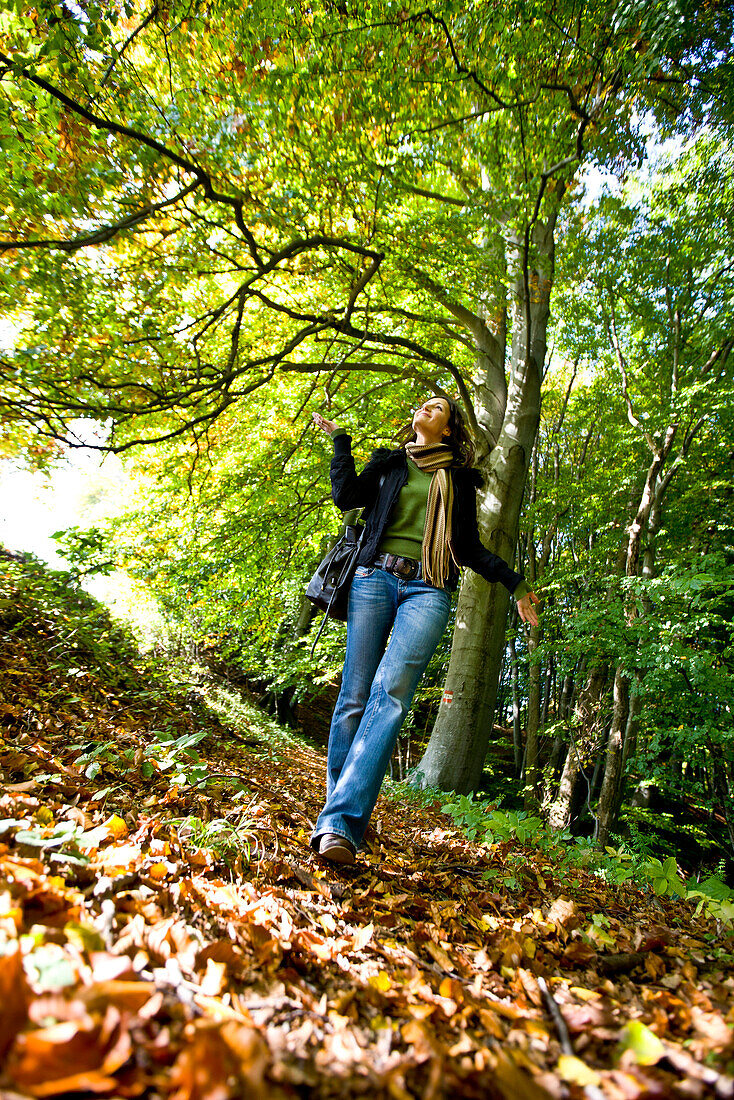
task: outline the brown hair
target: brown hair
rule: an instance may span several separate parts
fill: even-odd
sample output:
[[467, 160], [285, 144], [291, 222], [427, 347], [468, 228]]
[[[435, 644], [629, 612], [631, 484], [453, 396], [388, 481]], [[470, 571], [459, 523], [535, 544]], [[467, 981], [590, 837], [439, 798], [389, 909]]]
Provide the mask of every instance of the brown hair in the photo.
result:
[[[441, 399], [447, 401], [450, 411], [449, 419], [447, 425], [450, 432], [445, 441], [452, 451], [454, 458], [454, 466], [472, 467], [474, 459], [475, 449], [465, 420], [459, 404], [449, 397], [439, 393]], [[395, 440], [403, 449], [407, 443], [415, 441], [417, 437], [411, 421], [401, 427], [396, 434]]]

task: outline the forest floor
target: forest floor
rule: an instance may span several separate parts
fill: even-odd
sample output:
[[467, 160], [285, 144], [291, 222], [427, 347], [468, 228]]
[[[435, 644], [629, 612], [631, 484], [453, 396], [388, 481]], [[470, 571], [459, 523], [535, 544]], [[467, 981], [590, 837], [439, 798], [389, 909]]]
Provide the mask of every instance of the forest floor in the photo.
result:
[[325, 758], [243, 705], [228, 723], [178, 686], [167, 687], [85, 602], [37, 587], [16, 564], [5, 569], [0, 599], [0, 769], [5, 783], [0, 806], [0, 1092], [3, 1098], [87, 1095], [209, 1100], [310, 1097], [475, 1098], [526, 1100], [549, 1098], [734, 1097], [734, 961], [731, 934], [687, 904], [556, 866], [532, 846], [472, 844], [436, 806], [393, 796], [379, 800], [367, 849], [353, 869], [336, 870], [314, 856], [307, 842], [325, 790]]

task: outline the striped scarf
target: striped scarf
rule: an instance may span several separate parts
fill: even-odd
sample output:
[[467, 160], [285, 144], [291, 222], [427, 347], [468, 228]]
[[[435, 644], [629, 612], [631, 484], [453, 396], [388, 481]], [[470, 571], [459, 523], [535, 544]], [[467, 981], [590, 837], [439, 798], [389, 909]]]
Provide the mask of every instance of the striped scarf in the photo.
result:
[[448, 469], [455, 460], [450, 447], [445, 444], [421, 445], [414, 443], [407, 443], [405, 449], [410, 459], [422, 470], [433, 474], [428, 493], [421, 561], [423, 577], [427, 582], [442, 589], [449, 575], [453, 552], [451, 548], [453, 499], [453, 482]]

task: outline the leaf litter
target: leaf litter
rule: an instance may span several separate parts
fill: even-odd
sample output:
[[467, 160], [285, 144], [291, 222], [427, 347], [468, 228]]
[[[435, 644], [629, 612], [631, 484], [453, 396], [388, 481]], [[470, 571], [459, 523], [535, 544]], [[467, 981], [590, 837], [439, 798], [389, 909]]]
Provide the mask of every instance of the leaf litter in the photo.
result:
[[[268, 741], [267, 722], [254, 712], [236, 728], [156, 681], [121, 653], [117, 670], [74, 653], [74, 675], [56, 659], [66, 644], [59, 622], [29, 605], [22, 616], [0, 612], [0, 765], [5, 783], [0, 803], [0, 1083], [7, 1097], [157, 1097], [181, 1100], [313, 1097], [472, 1098], [531, 1100], [734, 1097], [734, 977], [729, 933], [692, 906], [577, 872], [572, 882], [531, 844], [478, 845], [465, 838], [435, 806], [382, 797], [356, 869], [331, 868], [312, 854], [308, 842], [325, 787], [325, 757], [295, 739]], [[167, 758], [150, 750], [161, 728], [196, 743], [208, 781], [173, 782]]]

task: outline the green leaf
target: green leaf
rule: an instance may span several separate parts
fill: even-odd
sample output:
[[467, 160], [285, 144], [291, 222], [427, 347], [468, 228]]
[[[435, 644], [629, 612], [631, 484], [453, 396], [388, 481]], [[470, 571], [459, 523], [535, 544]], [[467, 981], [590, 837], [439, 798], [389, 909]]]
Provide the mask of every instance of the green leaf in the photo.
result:
[[50, 992], [61, 989], [76, 983], [77, 977], [71, 962], [63, 955], [61, 947], [55, 944], [42, 944], [33, 951], [26, 961], [26, 967], [33, 982], [39, 992]]
[[639, 1020], [632, 1020], [623, 1028], [620, 1039], [620, 1043], [622, 1051], [631, 1050], [638, 1064], [643, 1065], [655, 1065], [665, 1053], [665, 1048], [658, 1036]]

